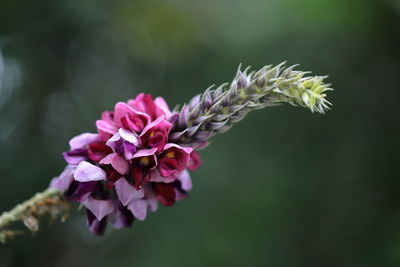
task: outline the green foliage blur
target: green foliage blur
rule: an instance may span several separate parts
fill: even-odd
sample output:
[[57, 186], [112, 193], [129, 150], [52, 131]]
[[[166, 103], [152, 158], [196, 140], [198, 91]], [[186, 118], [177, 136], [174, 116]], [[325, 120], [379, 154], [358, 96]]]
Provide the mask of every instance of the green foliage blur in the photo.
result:
[[201, 1], [167, 0], [116, 1], [96, 0], [76, 1], [72, 0], [42, 1], [0, 0], [0, 46], [7, 76], [10, 82], [0, 88], [0, 211], [5, 210], [45, 189], [51, 178], [58, 175], [65, 165], [61, 153], [68, 149], [68, 140], [77, 134], [96, 130], [94, 123], [104, 109], [112, 109], [115, 102], [132, 98], [141, 91], [165, 97], [172, 107], [186, 101], [212, 84], [219, 84], [232, 80], [239, 62], [257, 68], [287, 60], [289, 64], [301, 63], [300, 70], [311, 70], [318, 75], [327, 75], [335, 90], [328, 98], [335, 106], [325, 115], [313, 114], [308, 110], [287, 105], [254, 112], [224, 135], [214, 137], [210, 146], [201, 152], [204, 163], [200, 170], [192, 174], [195, 185], [188, 198], [171, 208], [162, 207], [143, 222], [136, 221], [131, 229], [108, 231], [104, 237], [92, 236], [87, 229], [83, 210], [75, 213], [65, 224], [42, 222], [40, 231], [34, 238], [28, 233], [0, 247], [0, 266], [97, 266], [360, 266], [400, 266], [400, 177], [399, 173], [400, 133], [399, 107], [400, 48], [400, 0], [207, 0]]

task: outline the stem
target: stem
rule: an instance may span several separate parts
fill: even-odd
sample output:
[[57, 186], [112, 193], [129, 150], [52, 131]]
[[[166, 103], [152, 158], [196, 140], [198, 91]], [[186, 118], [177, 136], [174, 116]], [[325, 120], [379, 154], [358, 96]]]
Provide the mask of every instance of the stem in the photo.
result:
[[30, 209], [35, 207], [40, 203], [44, 201], [49, 198], [51, 198], [55, 196], [61, 196], [62, 192], [59, 190], [53, 188], [49, 188], [44, 191], [40, 193], [36, 193], [32, 198], [20, 204], [19, 204], [11, 210], [7, 212], [2, 213], [0, 217], [0, 229], [1, 231], [5, 227], [11, 223], [22, 219], [23, 215]]

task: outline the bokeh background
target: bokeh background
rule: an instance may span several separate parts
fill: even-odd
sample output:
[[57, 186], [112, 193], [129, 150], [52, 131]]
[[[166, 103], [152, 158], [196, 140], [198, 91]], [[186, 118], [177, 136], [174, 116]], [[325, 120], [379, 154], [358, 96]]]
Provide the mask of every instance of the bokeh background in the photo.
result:
[[301, 63], [301, 70], [310, 70], [319, 75], [329, 74], [335, 90], [328, 98], [335, 106], [326, 115], [312, 114], [308, 110], [287, 105], [254, 112], [224, 135], [213, 138], [211, 146], [201, 152], [205, 164], [193, 176], [195, 186], [188, 199], [149, 215], [146, 221], [134, 223], [134, 228], [108, 232], [101, 238], [92, 236], [86, 228], [84, 212], [77, 212], [64, 224], [43, 222], [41, 231], [34, 237], [26, 235], [0, 247], [0, 266], [328, 266], [399, 266], [400, 262], [400, 156], [399, 84], [400, 68], [400, 0], [214, 0], [196, 1], [174, 0], [111, 1], [101, 0], [75, 1], [71, 0], [41, 1], [0, 0], [0, 170], [0, 210], [8, 209], [46, 187], [51, 179], [62, 171], [65, 163], [60, 153], [68, 149], [68, 140], [78, 133], [95, 130], [94, 122], [103, 110], [112, 108], [115, 102], [131, 98], [141, 91], [165, 97], [172, 107], [186, 101], [212, 84], [219, 84], [232, 80], [239, 62], [257, 68], [287, 60], [289, 64]]

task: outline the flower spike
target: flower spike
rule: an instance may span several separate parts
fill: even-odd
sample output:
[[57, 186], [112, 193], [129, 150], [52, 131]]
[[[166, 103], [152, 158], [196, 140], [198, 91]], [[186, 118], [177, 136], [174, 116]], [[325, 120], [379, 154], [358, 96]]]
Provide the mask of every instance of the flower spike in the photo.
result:
[[48, 213], [53, 218], [60, 217], [64, 220], [69, 213], [70, 203], [77, 202], [86, 208], [87, 226], [93, 234], [102, 235], [109, 223], [116, 229], [130, 226], [137, 220], [144, 220], [150, 211], [155, 212], [159, 205], [171, 206], [187, 196], [193, 185], [189, 172], [197, 170], [203, 161], [197, 151], [205, 147], [212, 136], [218, 133], [223, 133], [246, 116], [250, 111], [284, 103], [308, 108], [313, 112], [324, 113], [331, 105], [326, 99], [326, 92], [332, 90], [324, 81], [327, 76], [310, 76], [308, 72], [294, 70], [295, 66], [287, 67], [282, 63], [274, 67], [269, 65], [255, 72], [246, 67], [242, 72], [240, 64], [233, 82], [216, 87], [212, 86], [206, 89], [204, 93], [196, 95], [179, 110], [172, 112], [163, 98], [141, 93], [134, 99], [117, 103], [113, 110], [103, 112], [100, 119], [96, 121], [97, 133], [83, 133], [71, 139], [69, 151], [63, 153], [67, 166], [62, 173], [51, 181], [48, 189], [0, 216], [0, 242], [5, 242], [21, 232], [8, 229], [9, 225], [16, 221], [22, 221], [30, 231], [38, 231], [40, 217]]
[[299, 106], [308, 108], [313, 112], [323, 113], [328, 110], [331, 103], [326, 100], [326, 92], [334, 89], [329, 88], [330, 84], [325, 84], [324, 81], [328, 76], [308, 76], [309, 72], [293, 70], [297, 65], [286, 67], [284, 62], [274, 67], [270, 65], [266, 66], [255, 72], [254, 71], [249, 73], [250, 67], [245, 68], [242, 72], [240, 64], [235, 77], [230, 84], [226, 83], [214, 89], [210, 87], [202, 94], [197, 95], [188, 102], [189, 104], [183, 106], [175, 122], [171, 135], [171, 139], [175, 142], [198, 148], [204, 145], [210, 137], [218, 133], [226, 132], [233, 124], [243, 119], [247, 113], [253, 110], [288, 103], [294, 106]]

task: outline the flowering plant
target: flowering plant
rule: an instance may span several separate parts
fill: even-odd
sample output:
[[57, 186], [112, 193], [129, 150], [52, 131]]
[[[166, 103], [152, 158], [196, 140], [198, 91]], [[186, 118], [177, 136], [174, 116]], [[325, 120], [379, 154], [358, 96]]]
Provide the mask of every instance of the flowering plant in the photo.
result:
[[192, 182], [188, 170], [198, 169], [200, 162], [198, 154], [189, 146], [184, 147], [169, 141], [169, 136], [172, 126], [171, 120], [173, 115], [164, 99], [159, 97], [154, 100], [151, 95], [141, 93], [134, 100], [130, 100], [126, 103], [120, 102], [116, 104], [113, 111], [105, 111], [96, 123], [98, 133], [84, 133], [73, 138], [70, 142], [70, 151], [64, 153], [64, 157], [68, 165], [60, 176], [52, 180], [50, 187], [63, 191], [66, 198], [71, 201], [79, 202], [87, 208], [87, 218], [89, 229], [96, 234], [102, 234], [108, 220], [116, 228], [126, 227], [131, 225], [134, 219], [144, 220], [148, 210], [156, 211], [159, 202], [166, 206], [171, 206], [178, 200], [183, 199], [192, 186]]
[[240, 67], [232, 82], [216, 88], [210, 87], [205, 92], [194, 97], [180, 109], [170, 110], [165, 100], [160, 97], [154, 99], [151, 95], [142, 93], [127, 102], [118, 102], [112, 111], [103, 112], [100, 119], [96, 121], [97, 133], [83, 133], [69, 140], [70, 150], [63, 153], [67, 165], [62, 173], [51, 181], [48, 189], [0, 216], [0, 241], [4, 241], [18, 232], [5, 229], [11, 222], [22, 220], [31, 231], [38, 231], [38, 218], [46, 213], [54, 217], [60, 216], [64, 219], [68, 213], [71, 202], [77, 202], [84, 206], [87, 212], [87, 223], [91, 232], [99, 235], [104, 233], [108, 221], [116, 228], [128, 227], [136, 220], [145, 220], [148, 211], [156, 211], [159, 203], [165, 206], [171, 206], [177, 201], [184, 199], [192, 187], [192, 182], [189, 171], [195, 171], [201, 164], [201, 159], [197, 151], [207, 146], [210, 138], [217, 133], [224, 133], [235, 123], [243, 119], [249, 111], [279, 104], [286, 102], [296, 106], [302, 106], [321, 113], [328, 109], [329, 102], [325, 98], [325, 92], [330, 90], [329, 85], [323, 82], [326, 77], [316, 76], [307, 76], [308, 72], [295, 71], [294, 66], [286, 68], [282, 63], [275, 67], [267, 66], [256, 72], [241, 71]]

